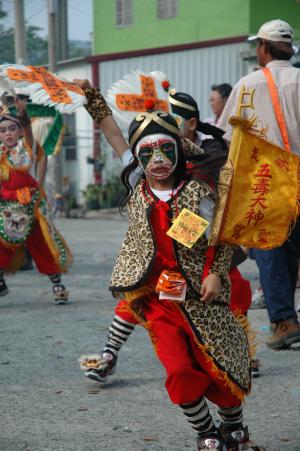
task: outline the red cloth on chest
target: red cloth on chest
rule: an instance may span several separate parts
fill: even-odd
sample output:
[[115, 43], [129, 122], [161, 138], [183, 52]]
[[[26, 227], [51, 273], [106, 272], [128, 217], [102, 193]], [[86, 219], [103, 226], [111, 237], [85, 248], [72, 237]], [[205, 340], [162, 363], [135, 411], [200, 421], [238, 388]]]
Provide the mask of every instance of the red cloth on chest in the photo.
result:
[[172, 239], [165, 233], [170, 229], [171, 223], [168, 213], [170, 211], [170, 207], [168, 203], [159, 200], [154, 206], [151, 212], [150, 220], [152, 225], [153, 233], [157, 248], [157, 250], [154, 267], [155, 274], [159, 276], [163, 269], [177, 269], [177, 263], [174, 251]]
[[0, 198], [6, 200], [13, 200], [11, 201], [17, 200], [17, 190], [27, 187], [30, 188], [38, 188], [38, 184], [35, 179], [31, 176], [29, 172], [25, 171], [21, 171], [15, 170], [10, 169], [9, 176], [9, 180], [5, 181], [1, 181], [0, 192]]

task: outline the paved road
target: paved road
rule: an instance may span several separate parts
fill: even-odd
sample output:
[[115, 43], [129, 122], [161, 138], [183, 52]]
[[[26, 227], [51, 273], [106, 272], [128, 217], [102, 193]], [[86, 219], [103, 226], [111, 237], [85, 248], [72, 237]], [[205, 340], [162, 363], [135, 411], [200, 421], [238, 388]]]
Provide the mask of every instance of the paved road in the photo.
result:
[[[193, 434], [178, 408], [170, 404], [163, 385], [164, 372], [155, 357], [145, 331], [138, 327], [123, 349], [116, 374], [107, 385], [102, 386], [83, 377], [76, 359], [83, 353], [98, 351], [105, 341], [114, 306], [114, 302], [107, 290], [110, 273], [121, 238], [126, 229], [126, 221], [118, 219], [84, 220], [58, 220], [57, 224], [66, 237], [74, 252], [75, 258], [74, 266], [65, 280], [71, 292], [71, 303], [67, 306], [52, 306], [50, 287], [47, 279], [32, 271], [20, 273], [8, 279], [10, 294], [0, 300], [0, 391], [1, 401], [0, 424], [0, 450], [13, 451], [181, 451], [196, 449]], [[254, 382], [253, 391], [246, 404], [246, 421], [254, 437], [270, 451], [300, 451], [299, 411], [300, 391], [300, 346], [287, 351], [276, 352], [266, 349], [264, 342], [268, 334], [268, 324], [265, 310], [250, 311], [250, 318], [258, 333], [258, 356], [263, 362], [262, 377]], [[251, 261], [243, 265], [243, 271], [254, 281], [256, 274], [255, 267]]]

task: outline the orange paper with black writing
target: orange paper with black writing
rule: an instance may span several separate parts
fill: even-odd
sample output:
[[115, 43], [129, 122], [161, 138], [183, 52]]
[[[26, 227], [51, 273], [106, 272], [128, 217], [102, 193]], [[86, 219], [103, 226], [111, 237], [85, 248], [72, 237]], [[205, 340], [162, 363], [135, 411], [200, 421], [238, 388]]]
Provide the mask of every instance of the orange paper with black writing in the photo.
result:
[[225, 242], [231, 244], [264, 249], [269, 249], [280, 246], [287, 238], [291, 223], [295, 220], [297, 213], [298, 181], [299, 157], [271, 143], [236, 125], [234, 130], [227, 163], [221, 171], [219, 187], [219, 203], [212, 227], [209, 244], [214, 245], [218, 242]]
[[185, 280], [181, 273], [175, 271], [167, 270], [163, 270], [161, 274], [157, 283], [156, 290], [159, 294], [159, 299], [165, 299], [179, 301], [184, 301], [186, 295], [186, 291], [187, 285]]
[[158, 281], [156, 288], [156, 291], [161, 291], [172, 294], [177, 295], [175, 294], [180, 294], [184, 287], [186, 283], [185, 279], [183, 277], [179, 272], [175, 271], [164, 270], [161, 274]]
[[33, 83], [40, 83], [48, 94], [53, 102], [69, 104], [72, 103], [72, 100], [67, 91], [67, 90], [75, 92], [80, 95], [84, 96], [84, 93], [82, 89], [76, 85], [72, 83], [61, 80], [51, 73], [47, 71], [47, 69], [43, 67], [27, 66], [30, 71], [26, 71], [18, 69], [7, 69], [7, 75], [11, 80], [22, 81], [22, 80]]
[[167, 101], [162, 99], [158, 98], [154, 80], [151, 76], [140, 75], [141, 87], [141, 93], [131, 94], [116, 94], [116, 104], [119, 109], [123, 111], [143, 112], [148, 110], [145, 104], [146, 100], [152, 99], [154, 103], [154, 110], [158, 110], [168, 112], [169, 110], [169, 106]]

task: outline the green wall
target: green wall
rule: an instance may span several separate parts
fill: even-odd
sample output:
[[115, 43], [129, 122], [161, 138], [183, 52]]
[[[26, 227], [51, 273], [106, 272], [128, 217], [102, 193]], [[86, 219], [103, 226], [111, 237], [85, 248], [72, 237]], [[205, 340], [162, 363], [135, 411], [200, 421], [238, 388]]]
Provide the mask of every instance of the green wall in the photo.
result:
[[298, 40], [300, 39], [300, 3], [295, 0], [250, 0], [250, 33], [255, 34], [258, 30], [260, 26], [265, 22], [274, 19], [281, 19], [286, 21], [293, 27], [295, 35], [295, 39]]
[[178, 14], [176, 18], [160, 20], [156, 20], [156, 0], [133, 0], [133, 25], [127, 28], [116, 28], [115, 9], [115, 0], [94, 0], [94, 53], [99, 54], [164, 46], [243, 35], [248, 33], [249, 15], [249, 0], [179, 0]]
[[218, 39], [256, 33], [261, 24], [272, 19], [280, 18], [289, 22], [295, 31], [295, 39], [300, 40], [300, 3], [295, 0], [178, 0], [178, 17], [170, 19], [156, 20], [156, 0], [133, 0], [133, 24], [126, 28], [116, 28], [115, 0], [94, 0], [94, 54], [102, 54], [188, 43], [213, 39]]

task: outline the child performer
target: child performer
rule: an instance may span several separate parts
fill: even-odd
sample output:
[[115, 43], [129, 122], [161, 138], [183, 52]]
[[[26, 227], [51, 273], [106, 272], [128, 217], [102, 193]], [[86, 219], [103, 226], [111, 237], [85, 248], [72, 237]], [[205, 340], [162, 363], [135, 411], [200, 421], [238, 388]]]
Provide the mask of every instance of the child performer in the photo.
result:
[[[173, 114], [180, 118], [184, 150], [188, 162], [187, 166], [193, 178], [204, 181], [215, 189], [218, 183], [220, 169], [225, 164], [228, 154], [227, 146], [222, 137], [223, 131], [212, 125], [200, 121], [198, 105], [192, 97], [185, 93], [176, 92], [171, 94], [169, 98]], [[107, 381], [108, 376], [114, 374], [116, 367], [118, 354], [121, 348], [125, 344], [137, 325], [136, 319], [123, 309], [122, 300], [115, 310], [115, 316], [109, 328], [108, 340], [104, 349], [100, 353], [102, 360], [101, 369], [91, 369], [86, 371], [86, 377], [103, 383]], [[246, 318], [247, 312], [251, 303], [251, 289], [249, 281], [243, 278], [237, 267], [244, 252], [240, 249], [234, 252], [229, 274], [231, 285], [230, 310], [243, 321], [246, 330], [249, 329]], [[206, 275], [214, 258], [214, 248], [210, 247], [207, 252], [204, 273]], [[252, 376], [257, 378], [259, 374], [258, 361], [252, 358], [251, 365]], [[203, 132], [212, 137], [202, 141]], [[129, 150], [129, 160], [132, 155]]]
[[[108, 141], [123, 160], [130, 162], [122, 172], [121, 179], [127, 191], [125, 202], [128, 206], [129, 226], [113, 271], [110, 289], [115, 297], [123, 300], [119, 307], [147, 329], [159, 359], [167, 371], [166, 388], [172, 402], [180, 406], [192, 426], [198, 433], [198, 450], [224, 450], [226, 445], [228, 450], [236, 450], [241, 446], [250, 446], [247, 428], [243, 426], [241, 402], [250, 389], [250, 361], [247, 336], [228, 308], [230, 297], [230, 284], [228, 274], [232, 253], [228, 245], [218, 245], [208, 276], [202, 281], [206, 252], [208, 248], [207, 238], [203, 234], [193, 247], [189, 248], [170, 238], [166, 233], [171, 225], [171, 219], [175, 219], [184, 208], [211, 221], [214, 207], [214, 197], [211, 189], [203, 182], [188, 180], [186, 172], [186, 163], [176, 120], [169, 114], [161, 112], [141, 113], [133, 120], [129, 129], [130, 151], [101, 94], [89, 85], [88, 81], [75, 80], [84, 90], [88, 100], [87, 109], [91, 115], [100, 125]], [[164, 275], [174, 278], [184, 284], [178, 300], [172, 300], [162, 282]], [[206, 399], [217, 404], [222, 423], [221, 428], [217, 429], [209, 411]], [[142, 169], [143, 175], [135, 185], [137, 167]], [[122, 335], [124, 323], [120, 322], [119, 329]], [[89, 357], [83, 365], [89, 366]]]
[[42, 189], [29, 172], [38, 157], [38, 145], [33, 141], [30, 120], [26, 113], [26, 104], [24, 100], [16, 99], [16, 106], [19, 116], [13, 116], [6, 107], [2, 107], [0, 115], [0, 250], [0, 296], [6, 295], [8, 290], [3, 273], [17, 270], [23, 263], [24, 244], [32, 256], [40, 273], [47, 274], [53, 285], [54, 302], [58, 304], [66, 303], [68, 299], [68, 293], [61, 281], [61, 273], [66, 271], [72, 260], [71, 255], [61, 235], [49, 221], [47, 217], [49, 213], [46, 200]]

